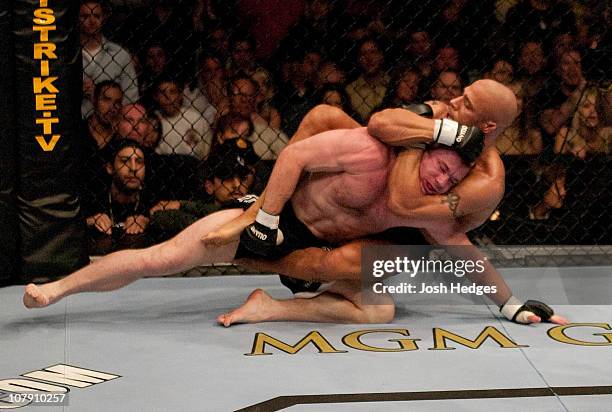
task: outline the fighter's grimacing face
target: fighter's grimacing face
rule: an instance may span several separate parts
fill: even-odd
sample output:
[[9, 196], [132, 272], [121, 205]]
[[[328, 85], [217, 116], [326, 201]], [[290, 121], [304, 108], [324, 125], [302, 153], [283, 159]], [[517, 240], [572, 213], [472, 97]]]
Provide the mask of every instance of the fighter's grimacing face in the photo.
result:
[[451, 149], [441, 148], [426, 150], [421, 159], [419, 170], [420, 185], [422, 193], [428, 195], [444, 194], [461, 181], [469, 172], [470, 168], [465, 164], [457, 153]]

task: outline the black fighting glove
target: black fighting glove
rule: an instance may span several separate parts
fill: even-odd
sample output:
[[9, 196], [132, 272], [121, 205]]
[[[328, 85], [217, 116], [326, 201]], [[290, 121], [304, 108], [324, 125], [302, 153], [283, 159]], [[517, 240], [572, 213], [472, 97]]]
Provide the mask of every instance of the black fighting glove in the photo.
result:
[[500, 309], [501, 313], [508, 319], [514, 322], [524, 324], [530, 323], [526, 312], [530, 312], [541, 318], [542, 321], [549, 321], [554, 314], [554, 310], [544, 303], [536, 300], [529, 300], [523, 304], [516, 297], [512, 296]]
[[270, 256], [275, 247], [281, 244], [283, 240], [282, 232], [278, 229], [279, 221], [279, 216], [271, 215], [260, 209], [259, 210], [255, 222], [246, 227], [241, 234], [240, 238], [240, 242], [242, 246], [251, 252], [263, 257]]
[[429, 104], [423, 103], [419, 103], [421, 104], [407, 104], [399, 106], [401, 107], [401, 108], [409, 111], [421, 116], [431, 118], [433, 117], [433, 109]]
[[468, 126], [462, 125], [451, 119], [435, 119], [433, 139], [435, 143], [441, 144], [453, 148], [462, 158], [468, 164], [473, 163], [478, 157], [482, 151], [484, 146], [484, 134], [479, 128], [472, 126]]

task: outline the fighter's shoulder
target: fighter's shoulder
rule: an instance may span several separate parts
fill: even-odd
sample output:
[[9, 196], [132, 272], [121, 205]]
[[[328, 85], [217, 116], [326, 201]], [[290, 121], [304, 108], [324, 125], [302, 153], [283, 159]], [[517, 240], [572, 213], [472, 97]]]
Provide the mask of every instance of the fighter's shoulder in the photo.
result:
[[504, 164], [498, 151], [493, 147], [486, 150], [477, 160], [473, 170], [474, 174], [489, 178], [503, 181], [505, 174]]

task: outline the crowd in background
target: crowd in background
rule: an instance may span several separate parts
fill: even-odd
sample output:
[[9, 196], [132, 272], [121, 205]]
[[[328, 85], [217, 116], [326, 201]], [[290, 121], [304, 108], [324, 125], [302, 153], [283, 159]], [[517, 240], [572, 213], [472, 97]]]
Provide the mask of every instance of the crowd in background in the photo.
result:
[[519, 103], [519, 117], [498, 139], [497, 145], [507, 168], [506, 195], [498, 210], [476, 235], [487, 241], [513, 244], [610, 243], [609, 160], [612, 148], [609, 35], [612, 8], [604, 1], [522, 0], [371, 1], [363, 0], [200, 0], [102, 1], [94, 0], [81, 3], [79, 19], [83, 64], [83, 212], [92, 235], [92, 254], [106, 253], [117, 248], [144, 246], [170, 237], [194, 221], [247, 194], [261, 192], [275, 160], [309, 110], [321, 103], [338, 106], [363, 125], [373, 113], [382, 109], [435, 99], [451, 104], [467, 84], [481, 78], [495, 79], [513, 89]]

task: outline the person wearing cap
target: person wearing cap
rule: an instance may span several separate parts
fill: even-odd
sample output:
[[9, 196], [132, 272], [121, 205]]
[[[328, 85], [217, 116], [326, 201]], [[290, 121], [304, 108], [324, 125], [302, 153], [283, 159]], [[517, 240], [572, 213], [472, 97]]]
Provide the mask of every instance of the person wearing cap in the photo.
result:
[[217, 145], [213, 149], [202, 168], [200, 177], [202, 192], [197, 194], [200, 199], [190, 200], [178, 200], [162, 201], [155, 205], [150, 211], [151, 216], [150, 229], [152, 235], [156, 241], [169, 239], [199, 219], [221, 209], [224, 204], [245, 196], [253, 185], [255, 175], [254, 166], [258, 159], [254, 153], [251, 143], [242, 139], [233, 139]]

